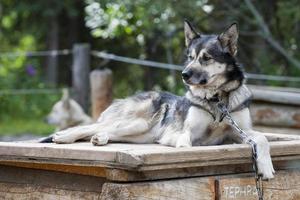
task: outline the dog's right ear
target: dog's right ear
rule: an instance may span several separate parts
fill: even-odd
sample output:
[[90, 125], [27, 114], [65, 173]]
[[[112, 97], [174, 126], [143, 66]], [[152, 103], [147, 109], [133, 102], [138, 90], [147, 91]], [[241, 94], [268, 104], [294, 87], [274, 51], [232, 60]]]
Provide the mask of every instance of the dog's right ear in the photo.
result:
[[184, 21], [184, 27], [185, 39], [185, 43], [187, 47], [188, 47], [192, 39], [193, 40], [195, 38], [200, 36], [195, 30], [195, 29], [191, 23], [189, 21], [185, 20]]
[[66, 109], [68, 109], [70, 108], [70, 97], [69, 90], [67, 88], [63, 88], [62, 93], [63, 93], [62, 97], [61, 101], [62, 99], [63, 105]]

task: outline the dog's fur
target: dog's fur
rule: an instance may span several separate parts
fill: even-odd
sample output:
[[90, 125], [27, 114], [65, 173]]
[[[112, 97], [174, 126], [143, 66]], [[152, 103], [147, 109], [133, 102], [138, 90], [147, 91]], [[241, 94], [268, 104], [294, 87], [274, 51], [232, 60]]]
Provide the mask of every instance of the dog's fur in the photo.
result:
[[216, 107], [216, 101], [221, 101], [227, 104], [233, 118], [243, 130], [247, 133], [249, 137], [257, 143], [258, 157], [257, 161], [259, 174], [260, 172], [265, 179], [273, 178], [274, 171], [269, 151], [269, 145], [267, 140], [264, 135], [253, 130], [248, 107], [246, 103], [251, 94], [244, 84], [244, 75], [242, 70], [236, 61], [235, 57], [237, 50], [238, 29], [236, 24], [233, 24], [220, 35], [205, 35], [197, 33], [191, 24], [186, 21], [184, 26], [185, 28], [185, 40], [187, 48], [187, 59], [184, 70], [182, 73], [183, 80], [189, 90], [183, 98], [169, 93], [161, 92], [146, 92], [121, 100], [116, 101], [102, 113], [97, 122], [91, 125], [75, 127], [55, 133], [52, 140], [57, 143], [72, 143], [80, 139], [87, 138], [91, 138], [91, 142], [95, 145], [104, 145], [110, 142], [155, 143], [177, 147], [190, 147], [194, 145], [214, 145], [221, 144], [227, 137], [238, 143], [245, 143], [232, 128], [227, 120], [222, 118]]
[[67, 89], [63, 89], [63, 94], [61, 100], [60, 100], [54, 104], [51, 111], [45, 119], [45, 121], [49, 124], [56, 126], [56, 131], [60, 131], [71, 127], [90, 124], [93, 122], [91, 118], [87, 115], [79, 104], [74, 100], [70, 98], [69, 93]]

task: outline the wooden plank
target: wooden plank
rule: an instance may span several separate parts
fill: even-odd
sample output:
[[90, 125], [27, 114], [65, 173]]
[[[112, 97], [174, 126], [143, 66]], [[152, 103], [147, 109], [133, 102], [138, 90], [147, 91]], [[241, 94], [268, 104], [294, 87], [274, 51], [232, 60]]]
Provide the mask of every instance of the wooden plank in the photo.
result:
[[270, 90], [262, 89], [255, 87], [250, 87], [251, 92], [252, 90], [254, 100], [257, 101], [257, 100], [262, 101], [269, 102], [286, 104], [291, 105], [300, 105], [300, 95], [299, 93], [283, 91]]
[[[207, 176], [213, 176], [227, 174], [236, 174], [253, 172], [252, 162], [241, 164], [237, 162], [228, 164], [228, 163], [223, 165], [219, 164], [206, 166], [193, 166], [193, 163], [186, 166], [179, 164], [179, 168], [173, 165], [167, 165], [163, 167], [166, 169], [157, 169], [151, 170], [151, 167], [148, 167], [149, 170], [130, 170], [110, 169], [106, 170], [106, 178], [110, 180], [124, 182], [134, 181], [153, 180], [157, 180], [175, 178], [200, 177]], [[296, 158], [292, 157], [281, 159], [272, 160], [275, 170], [295, 169], [299, 169], [300, 163], [300, 157]]]
[[295, 106], [280, 104], [260, 103], [254, 102], [250, 107], [250, 112], [253, 123], [257, 125], [261, 125], [279, 127], [281, 127], [300, 128], [300, 106]]
[[266, 90], [277, 91], [281, 92], [285, 92], [300, 93], [300, 89], [299, 88], [285, 87], [272, 86], [258, 85], [248, 85], [247, 83], [247, 87], [251, 89], [264, 90], [264, 91]]
[[40, 200], [48, 199], [71, 200], [85, 200], [100, 199], [101, 192], [86, 192], [78, 190], [67, 190], [59, 189], [52, 187], [38, 186], [34, 185], [24, 184], [0, 183], [0, 199], [13, 200], [27, 200], [31, 199]]
[[[293, 200], [300, 199], [300, 187], [299, 183], [300, 177], [300, 171], [281, 171], [276, 174], [275, 178], [267, 182], [263, 181], [264, 195], [264, 200]], [[228, 177], [224, 176], [219, 178], [217, 182], [218, 189], [218, 199], [223, 200], [233, 199], [236, 200], [257, 200], [257, 191], [255, 186], [255, 182], [253, 177], [232, 177], [234, 176]]]
[[261, 134], [265, 135], [269, 142], [270, 141], [287, 141], [300, 140], [300, 135], [283, 134], [273, 133], [263, 133]]
[[90, 192], [101, 192], [102, 186], [107, 179], [97, 177], [81, 175], [44, 170], [40, 170], [23, 168], [10, 166], [6, 166], [0, 165], [0, 182], [3, 183], [26, 184], [30, 184], [38, 186], [53, 187], [60, 189], [69, 190], [74, 190]]
[[[240, 163], [247, 163], [251, 161], [251, 150], [249, 145], [245, 144], [232, 144], [228, 145], [206, 146], [186, 148], [182, 148], [178, 149], [174, 148], [166, 149], [163, 152], [160, 148], [153, 149], [150, 151], [141, 149], [130, 152], [143, 161], [143, 165], [139, 167], [143, 169], [143, 166], [152, 165], [166, 165], [172, 163], [176, 163], [178, 167], [182, 163], [190, 163], [197, 162], [201, 166], [209, 165], [211, 160], [215, 165], [229, 163], [235, 163], [236, 160]], [[292, 155], [299, 155], [300, 151], [300, 140], [290, 141], [271, 142], [270, 144], [272, 157], [276, 158], [276, 157]]]
[[[2, 142], [0, 145], [0, 160], [7, 161], [20, 161], [29, 159], [33, 162], [68, 164], [83, 164], [91, 166], [113, 167], [118, 168], [146, 170], [148, 166], [152, 169], [159, 169], [169, 167], [171, 163], [175, 169], [182, 166], [186, 167], [190, 165], [195, 166], [202, 166], [217, 165], [227, 163], [247, 163], [251, 162], [251, 150], [249, 145], [243, 144], [238, 144], [211, 146], [206, 146], [186, 148], [176, 148], [159, 145], [117, 144], [111, 144], [101, 147], [97, 146], [93, 146], [89, 143], [61, 144], [63, 145], [51, 144], [27, 143], [6, 143]], [[279, 157], [294, 156], [300, 155], [300, 140], [295, 141], [289, 141], [271, 142], [271, 153], [273, 158]]]
[[26, 162], [6, 161], [1, 161], [0, 163], [1, 165], [19, 167], [33, 169], [39, 169], [52, 171], [56, 171], [60, 172], [77, 174], [84, 175], [99, 177], [107, 177], [107, 169], [103, 167], [92, 166], [78, 165], [57, 164], [49, 163], [43, 163], [29, 162], [31, 161]]
[[198, 200], [211, 200], [215, 198], [215, 183], [213, 178], [188, 178], [190, 179], [185, 179], [162, 181], [152, 181], [137, 183], [126, 184], [114, 183], [104, 183], [101, 196], [101, 200], [158, 200], [185, 200], [189, 199]]
[[255, 130], [262, 132], [268, 133], [272, 133], [287, 134], [300, 135], [300, 129], [294, 128], [278, 127], [271, 126], [267, 126], [255, 125], [254, 127], [254, 131]]
[[43, 143], [30, 143], [0, 142], [0, 160], [5, 160], [9, 161], [16, 160], [20, 161], [23, 160], [31, 159], [31, 162], [57, 163], [72, 164], [81, 164], [83, 163], [88, 165], [107, 166], [117, 165], [121, 167], [123, 166], [129, 168], [135, 167], [140, 164], [139, 158], [132, 157], [131, 154], [125, 153], [133, 146], [127, 145], [112, 144], [101, 147], [94, 146], [90, 143], [86, 142], [82, 143], [66, 144], [61, 144], [59, 145], [52, 143], [47, 144]]

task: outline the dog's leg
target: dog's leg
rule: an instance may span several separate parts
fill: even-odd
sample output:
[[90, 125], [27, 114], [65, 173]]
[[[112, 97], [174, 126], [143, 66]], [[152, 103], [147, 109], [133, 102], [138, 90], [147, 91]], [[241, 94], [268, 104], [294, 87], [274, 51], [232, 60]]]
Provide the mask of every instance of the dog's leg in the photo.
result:
[[78, 140], [93, 136], [93, 135], [97, 133], [101, 127], [101, 124], [97, 123], [94, 124], [81, 126], [80, 126], [67, 129], [62, 131], [56, 132], [53, 136], [53, 142], [58, 143], [73, 143]]
[[[99, 129], [101, 131], [99, 131], [91, 138], [91, 142], [95, 145], [103, 145], [107, 144], [109, 140], [112, 141], [122, 141], [124, 137], [126, 137], [128, 142], [131, 142], [127, 139], [130, 138], [125, 136], [129, 136], [138, 135], [145, 133], [149, 128], [149, 125], [146, 120], [142, 119], [137, 119], [133, 121], [124, 120], [124, 122], [120, 122], [117, 126], [113, 126], [103, 130]], [[134, 142], [138, 142], [136, 141], [131, 141]], [[135, 139], [137, 138], [132, 138]]]
[[181, 133], [177, 140], [176, 144], [176, 148], [183, 147], [190, 147], [192, 146], [191, 135], [190, 131], [188, 131], [186, 130], [182, 135]]
[[[250, 114], [248, 108], [247, 108], [240, 111], [232, 113], [232, 116], [239, 126], [239, 127], [245, 131], [249, 138], [256, 142], [257, 146], [257, 159], [258, 173], [262, 174], [264, 180], [265, 179], [270, 179], [274, 177], [273, 173], [275, 173], [272, 162], [270, 154], [270, 149], [268, 141], [264, 135], [262, 133], [252, 130], [252, 126]], [[233, 137], [231, 138], [237, 142], [239, 142], [246, 143], [247, 139], [243, 142], [238, 136], [239, 133], [235, 133]]]

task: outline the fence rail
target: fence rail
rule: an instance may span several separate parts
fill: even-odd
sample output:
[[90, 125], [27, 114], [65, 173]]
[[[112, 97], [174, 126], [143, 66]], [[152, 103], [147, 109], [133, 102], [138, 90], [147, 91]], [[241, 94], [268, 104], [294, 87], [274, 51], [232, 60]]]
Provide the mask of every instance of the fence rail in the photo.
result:
[[[93, 50], [95, 51], [91, 51], [91, 55], [100, 58], [112, 60], [122, 62], [133, 64], [158, 68], [169, 69], [177, 70], [179, 71], [183, 69], [183, 67], [179, 65], [169, 64], [152, 61], [139, 59], [132, 58], [121, 56], [119, 56], [114, 54]], [[269, 75], [262, 74], [246, 73], [246, 77], [249, 79], [260, 80], [266, 80], [281, 81], [300, 82], [300, 77], [281, 76]]]
[[7, 95], [21, 95], [38, 94], [54, 94], [61, 93], [62, 89], [6, 89], [4, 90], [0, 90], [0, 96]]
[[65, 49], [61, 50], [56, 50], [38, 51], [26, 51], [8, 52], [0, 52], [0, 58], [6, 58], [4, 57], [13, 58], [22, 56], [31, 57], [37, 57], [52, 56], [69, 55], [73, 52], [72, 51], [68, 49]]

